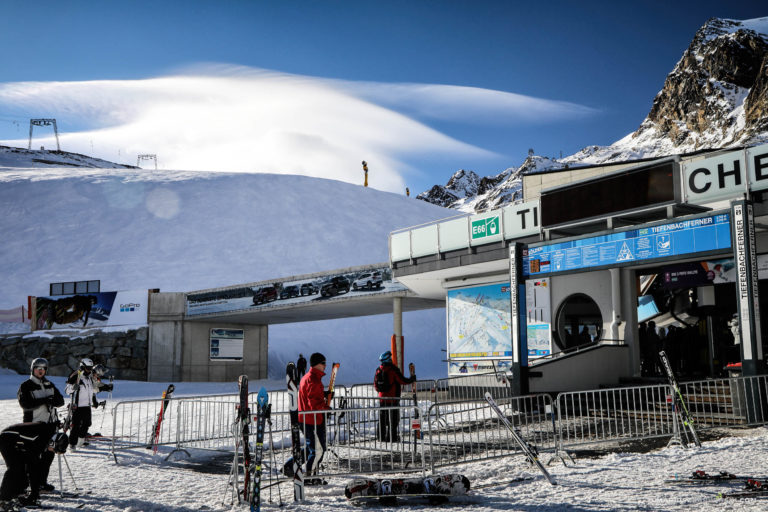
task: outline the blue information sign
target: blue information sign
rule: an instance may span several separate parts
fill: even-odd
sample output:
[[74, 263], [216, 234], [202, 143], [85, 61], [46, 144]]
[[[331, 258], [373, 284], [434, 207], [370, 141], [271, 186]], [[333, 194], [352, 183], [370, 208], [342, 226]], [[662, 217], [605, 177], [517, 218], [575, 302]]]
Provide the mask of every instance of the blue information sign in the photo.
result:
[[529, 248], [523, 259], [523, 272], [526, 276], [607, 266], [681, 255], [727, 249], [731, 249], [730, 217], [729, 213], [715, 215], [592, 237]]

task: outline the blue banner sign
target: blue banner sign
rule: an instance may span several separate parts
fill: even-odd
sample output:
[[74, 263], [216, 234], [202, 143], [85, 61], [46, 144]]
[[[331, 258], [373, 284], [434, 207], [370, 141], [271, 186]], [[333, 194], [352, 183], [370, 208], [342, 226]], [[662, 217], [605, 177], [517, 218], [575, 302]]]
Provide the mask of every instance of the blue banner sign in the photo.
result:
[[731, 248], [730, 213], [720, 214], [591, 237], [529, 248], [523, 259], [524, 275], [531, 276], [535, 275], [626, 264], [638, 261], [643, 261]]

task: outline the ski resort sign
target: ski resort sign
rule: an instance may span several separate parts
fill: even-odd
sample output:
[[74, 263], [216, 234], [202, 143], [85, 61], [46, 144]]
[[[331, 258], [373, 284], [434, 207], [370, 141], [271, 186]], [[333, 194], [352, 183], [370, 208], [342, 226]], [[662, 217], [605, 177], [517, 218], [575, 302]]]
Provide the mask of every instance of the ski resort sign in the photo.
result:
[[715, 201], [739, 196], [751, 190], [756, 191], [768, 189], [768, 144], [731, 152], [681, 164], [682, 174], [685, 191], [685, 201], [694, 204], [703, 204]]
[[472, 240], [477, 240], [495, 236], [500, 234], [500, 218], [498, 214], [493, 216], [471, 221], [471, 236]]

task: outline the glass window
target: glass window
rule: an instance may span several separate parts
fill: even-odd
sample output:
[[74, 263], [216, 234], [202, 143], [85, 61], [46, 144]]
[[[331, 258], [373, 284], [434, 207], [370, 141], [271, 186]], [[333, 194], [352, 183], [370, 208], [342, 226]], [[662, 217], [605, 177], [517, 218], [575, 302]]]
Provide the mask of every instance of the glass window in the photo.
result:
[[566, 298], [562, 303], [558, 311], [556, 319], [556, 334], [559, 339], [555, 341], [563, 350], [599, 341], [602, 337], [602, 329], [603, 319], [599, 308], [595, 301], [585, 294], [577, 293]]

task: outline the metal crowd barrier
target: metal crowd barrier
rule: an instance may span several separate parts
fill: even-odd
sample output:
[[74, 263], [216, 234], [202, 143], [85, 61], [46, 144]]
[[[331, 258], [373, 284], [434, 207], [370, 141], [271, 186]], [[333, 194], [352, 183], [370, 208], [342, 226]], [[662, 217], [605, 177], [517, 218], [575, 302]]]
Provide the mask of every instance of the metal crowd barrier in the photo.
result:
[[[594, 446], [603, 446], [680, 435], [675, 426], [673, 391], [669, 385], [640, 386], [560, 393], [554, 401], [546, 394], [513, 397], [503, 375], [490, 374], [435, 380], [418, 381], [416, 395], [421, 425], [420, 438], [410, 426], [416, 412], [410, 386], [405, 386], [399, 405], [384, 408], [399, 414], [400, 441], [383, 442], [376, 436], [381, 406], [370, 384], [337, 388], [332, 411], [321, 411], [327, 422], [328, 451], [319, 470], [320, 475], [332, 476], [431, 470], [452, 464], [485, 460], [506, 455], [517, 450], [504, 427], [480, 395], [488, 389], [523, 436], [540, 450], [557, 452]], [[161, 429], [156, 428], [161, 399], [119, 402], [113, 409], [112, 454], [124, 450], [152, 448], [157, 430], [157, 445], [172, 450], [198, 449], [232, 451], [238, 435], [237, 395], [221, 395], [214, 397], [187, 397], [170, 399], [164, 411]], [[768, 423], [768, 376], [703, 380], [680, 383], [681, 392], [694, 419], [694, 427], [701, 430], [733, 426], [755, 426]], [[287, 393], [283, 389], [269, 392], [272, 406], [265, 446], [277, 473], [292, 455]], [[252, 393], [248, 401], [254, 416], [256, 395]]]
[[679, 384], [682, 392], [686, 400], [686, 404], [694, 419], [697, 427], [702, 429], [735, 426], [755, 426], [765, 424], [768, 420], [768, 376], [762, 376], [715, 379], [685, 382]]
[[[497, 415], [484, 400], [482, 402], [468, 401], [459, 401], [432, 404], [428, 411], [425, 434], [425, 441], [428, 445], [428, 451], [426, 455], [430, 469], [434, 472], [436, 468], [459, 463], [481, 461], [508, 455], [512, 452], [520, 451], [520, 447], [514, 442], [509, 431]], [[541, 451], [555, 451], [557, 444], [551, 397], [545, 394], [541, 394], [518, 397], [497, 397], [491, 392], [500, 407], [522, 436]]]
[[668, 385], [618, 388], [562, 393], [556, 399], [558, 449], [563, 450], [608, 442], [631, 441], [667, 436], [671, 436], [673, 432], [671, 403], [667, 398], [671, 393]]

